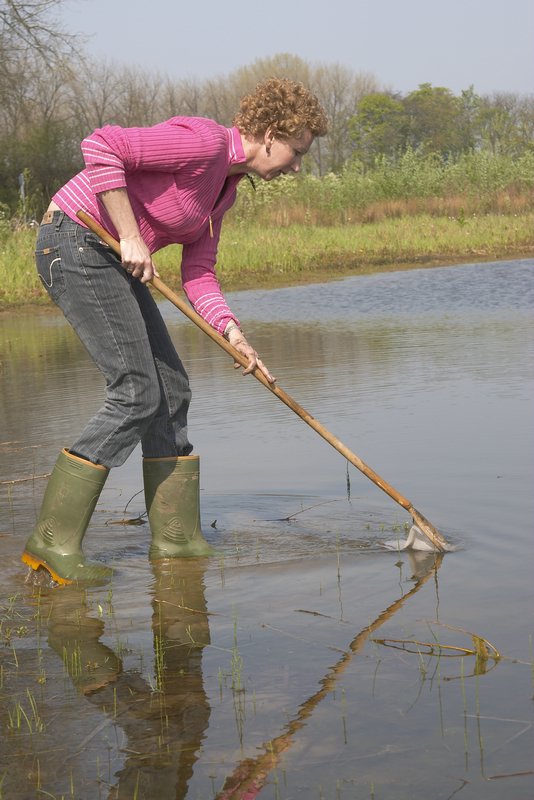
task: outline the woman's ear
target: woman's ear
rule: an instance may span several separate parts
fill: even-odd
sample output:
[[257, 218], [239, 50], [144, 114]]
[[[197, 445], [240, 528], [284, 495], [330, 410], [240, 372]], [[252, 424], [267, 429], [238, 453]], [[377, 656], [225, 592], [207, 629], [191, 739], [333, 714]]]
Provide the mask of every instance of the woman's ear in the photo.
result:
[[271, 126], [269, 126], [266, 131], [264, 135], [264, 143], [266, 150], [268, 156], [271, 150], [271, 147], [275, 137], [273, 132]]

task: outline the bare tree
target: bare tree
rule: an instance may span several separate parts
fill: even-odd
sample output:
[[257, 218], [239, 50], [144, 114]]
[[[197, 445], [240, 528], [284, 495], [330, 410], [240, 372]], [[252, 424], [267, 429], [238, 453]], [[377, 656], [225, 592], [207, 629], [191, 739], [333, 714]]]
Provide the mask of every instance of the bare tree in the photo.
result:
[[320, 174], [330, 171], [338, 171], [347, 161], [353, 149], [350, 133], [350, 124], [360, 100], [368, 94], [379, 91], [379, 85], [375, 77], [368, 73], [356, 73], [338, 64], [318, 66], [311, 75], [311, 84], [326, 112], [329, 120], [329, 132], [323, 144], [319, 139], [320, 148], [314, 151], [314, 155], [320, 154], [321, 162], [317, 165]]
[[[6, 124], [6, 109], [10, 109], [10, 126], [13, 130], [13, 110], [17, 119], [27, 116], [39, 101], [35, 91], [36, 81], [44, 67], [57, 67], [65, 64], [66, 58], [72, 53], [74, 38], [63, 31], [52, 13], [60, 6], [62, 0], [0, 0], [0, 107], [4, 110], [3, 123]], [[4, 126], [0, 130], [0, 136], [5, 130]], [[64, 78], [64, 66], [60, 70]]]
[[521, 97], [512, 93], [495, 93], [491, 96], [482, 97], [478, 118], [478, 124], [483, 148], [487, 148], [494, 154], [517, 155], [525, 151], [533, 149], [532, 138], [534, 127], [534, 100], [532, 96]]
[[529, 151], [534, 152], [534, 95], [528, 95], [518, 99], [517, 120], [517, 140], [521, 152]]
[[309, 85], [311, 68], [308, 63], [298, 56], [288, 53], [279, 53], [267, 58], [259, 58], [251, 64], [239, 68], [230, 74], [228, 82], [234, 84], [239, 96], [254, 89], [257, 83], [271, 77], [283, 77]]
[[77, 139], [80, 140], [93, 130], [116, 120], [118, 109], [124, 89], [120, 80], [121, 70], [114, 62], [92, 60], [83, 58], [81, 62], [82, 73], [91, 78], [80, 82], [78, 74], [73, 73], [69, 83], [70, 106], [74, 121], [74, 128], [77, 133]]
[[224, 125], [229, 125], [238, 107], [235, 92], [235, 88], [229, 80], [222, 77], [209, 79], [204, 82], [202, 89], [201, 115], [212, 118]]
[[160, 99], [160, 115], [162, 119], [180, 115], [189, 116], [201, 116], [203, 111], [203, 92], [201, 84], [194, 79], [190, 78], [174, 81], [168, 78], [166, 78], [161, 86]]
[[12, 65], [17, 63], [21, 54], [29, 52], [46, 63], [54, 61], [59, 53], [64, 54], [72, 50], [75, 37], [65, 32], [53, 13], [62, 4], [62, 0], [0, 0], [0, 62], [3, 70], [9, 72]]
[[[72, 131], [69, 125], [70, 113], [67, 106], [69, 70], [68, 58], [74, 55], [74, 45], [78, 40], [64, 31], [57, 18], [57, 12], [63, 0], [0, 0], [0, 148], [3, 157], [0, 163], [0, 201], [7, 203], [14, 212], [19, 202], [19, 183], [24, 179], [27, 188], [30, 183], [32, 196], [45, 196], [72, 168], [72, 154], [74, 150], [70, 143]], [[25, 217], [29, 209], [26, 191], [23, 213]]]
[[284, 77], [301, 82], [317, 94], [329, 118], [330, 130], [327, 136], [314, 142], [307, 161], [309, 167], [319, 174], [340, 169], [347, 159], [351, 150], [351, 142], [349, 134], [349, 124], [359, 100], [365, 95], [378, 89], [378, 81], [369, 73], [356, 73], [339, 65], [311, 65], [298, 56], [287, 53], [280, 53], [268, 58], [261, 58], [248, 65], [238, 68], [226, 78], [208, 81], [203, 85], [204, 115], [213, 117], [224, 124], [229, 124], [238, 107], [241, 96], [254, 89], [258, 82], [270, 77]]

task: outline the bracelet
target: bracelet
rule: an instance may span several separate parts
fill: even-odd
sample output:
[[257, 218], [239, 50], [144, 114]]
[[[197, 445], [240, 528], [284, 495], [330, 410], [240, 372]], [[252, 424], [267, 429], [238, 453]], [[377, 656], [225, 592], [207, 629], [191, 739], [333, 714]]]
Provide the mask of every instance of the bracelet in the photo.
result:
[[223, 336], [228, 342], [230, 332], [235, 329], [241, 332], [242, 332], [241, 329], [234, 320], [230, 320], [225, 329], [223, 335]]

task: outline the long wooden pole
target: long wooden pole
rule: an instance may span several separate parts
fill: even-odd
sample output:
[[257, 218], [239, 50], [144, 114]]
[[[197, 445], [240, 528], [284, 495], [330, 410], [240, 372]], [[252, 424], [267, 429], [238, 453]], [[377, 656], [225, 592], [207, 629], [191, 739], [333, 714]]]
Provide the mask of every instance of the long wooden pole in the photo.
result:
[[[278, 385], [270, 383], [258, 367], [251, 374], [272, 393], [313, 429], [345, 458], [410, 514], [417, 525], [438, 551], [450, 549], [448, 543], [439, 531], [414, 507], [412, 503], [387, 482], [282, 389]], [[219, 334], [176, 293], [172, 290], [159, 278], [154, 276], [150, 282], [155, 288], [219, 346], [229, 354], [235, 362], [244, 367], [248, 366], [247, 359]], [[120, 243], [89, 215], [83, 211], [79, 211], [76, 216], [120, 257]]]

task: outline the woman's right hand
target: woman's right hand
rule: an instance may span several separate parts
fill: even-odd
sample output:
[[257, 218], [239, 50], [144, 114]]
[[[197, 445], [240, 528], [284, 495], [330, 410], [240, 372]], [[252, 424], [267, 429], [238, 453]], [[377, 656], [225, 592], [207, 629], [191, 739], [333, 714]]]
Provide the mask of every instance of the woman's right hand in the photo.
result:
[[149, 282], [154, 276], [159, 277], [159, 275], [152, 260], [150, 252], [140, 234], [124, 238], [120, 238], [121, 258], [122, 264], [124, 268], [132, 277], [137, 278], [143, 283]]
[[103, 192], [99, 196], [105, 207], [120, 237], [121, 259], [123, 267], [132, 277], [137, 278], [143, 283], [150, 281], [154, 276], [160, 277], [153, 263], [150, 252], [140, 233], [139, 228], [126, 189], [121, 187]]

